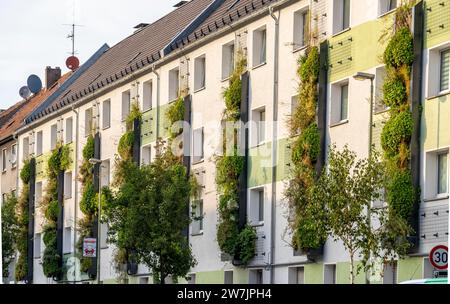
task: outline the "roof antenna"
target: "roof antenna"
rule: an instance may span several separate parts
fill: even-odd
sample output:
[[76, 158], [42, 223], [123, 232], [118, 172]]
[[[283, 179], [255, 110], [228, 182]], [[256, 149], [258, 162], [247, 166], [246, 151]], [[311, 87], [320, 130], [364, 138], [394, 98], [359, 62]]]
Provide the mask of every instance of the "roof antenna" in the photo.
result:
[[70, 54], [74, 57], [77, 53], [75, 49], [75, 38], [76, 30], [75, 32], [76, 27], [81, 27], [84, 25], [79, 25], [75, 23], [75, 0], [73, 2], [73, 20], [72, 24], [63, 24], [63, 25], [72, 27], [72, 31], [71, 32], [67, 37], [67, 38], [72, 40], [72, 51]]

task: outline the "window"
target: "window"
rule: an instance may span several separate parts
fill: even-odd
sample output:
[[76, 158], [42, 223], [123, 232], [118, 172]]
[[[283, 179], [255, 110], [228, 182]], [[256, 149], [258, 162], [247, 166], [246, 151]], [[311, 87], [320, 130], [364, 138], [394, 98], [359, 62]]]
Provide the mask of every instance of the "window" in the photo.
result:
[[51, 126], [51, 150], [54, 150], [56, 148], [57, 142], [57, 124], [55, 124]]
[[25, 137], [22, 142], [23, 156], [23, 158], [24, 160], [28, 158], [29, 154], [29, 137]]
[[264, 223], [264, 209], [265, 205], [264, 203], [265, 199], [264, 194], [264, 188], [259, 188], [261, 189], [257, 189], [251, 190], [250, 196], [251, 204], [250, 202], [249, 218], [251, 222], [251, 224], [256, 225], [260, 225]]
[[200, 128], [193, 131], [193, 162], [194, 164], [199, 162], [203, 160], [204, 158], [204, 128]]
[[85, 110], [85, 137], [86, 137], [90, 136], [93, 130], [93, 112], [92, 108], [88, 108], [90, 109]]
[[340, 121], [343, 121], [348, 119], [348, 84], [346, 85], [341, 86], [340, 107]]
[[382, 112], [387, 110], [388, 108], [384, 102], [384, 97], [383, 88], [384, 84], [387, 74], [386, 68], [384, 66], [376, 69], [375, 88], [376, 86], [375, 95], [375, 101], [374, 110], [375, 114], [378, 113]]
[[289, 284], [304, 284], [304, 267], [291, 267], [293, 268], [289, 268], [289, 280], [288, 278]]
[[233, 41], [229, 43], [222, 46], [222, 79], [224, 80], [230, 77], [233, 72], [234, 68], [235, 60], [235, 45]]
[[110, 99], [103, 101], [102, 112], [102, 128], [105, 129], [109, 128], [111, 125], [111, 103]]
[[139, 279], [139, 284], [142, 284], [140, 285], [145, 284], [143, 285], [149, 284], [149, 277], [142, 277], [140, 278]]
[[40, 233], [36, 233], [34, 239], [34, 258], [36, 259], [41, 258], [41, 235]]
[[189, 274], [188, 277], [187, 283], [190, 284], [196, 284], [196, 274]]
[[394, 263], [389, 263], [384, 265], [384, 271], [383, 284], [397, 284], [397, 262], [392, 262]]
[[333, 10], [334, 14], [333, 19], [333, 34], [336, 34], [349, 28], [350, 24], [350, 0], [335, 0], [333, 4], [334, 4]]
[[266, 117], [266, 113], [265, 108], [264, 108], [253, 111], [253, 120], [255, 125], [254, 140], [254, 146], [262, 145], [265, 141], [265, 137]]
[[151, 146], [146, 146], [142, 148], [142, 165], [149, 165], [151, 162]]
[[250, 270], [250, 278], [249, 283], [252, 284], [263, 284], [263, 271], [262, 269], [259, 269], [255, 270]]
[[13, 146], [12, 144], [11, 151], [11, 162], [12, 168], [15, 168], [17, 164], [17, 146], [15, 143]]
[[180, 91], [179, 93], [179, 68], [176, 68], [169, 71], [169, 101], [173, 101], [177, 99], [179, 95]]
[[42, 197], [42, 190], [43, 192], [42, 186], [42, 182], [38, 182], [40, 183], [36, 183], [35, 188], [35, 205], [38, 206], [36, 205], [40, 204]]
[[100, 248], [103, 249], [107, 249], [108, 247], [108, 233], [109, 227], [107, 223], [101, 223], [101, 231], [100, 244]]
[[348, 120], [349, 108], [348, 100], [349, 94], [349, 87], [348, 82], [340, 83], [332, 85], [331, 94], [331, 114], [330, 121], [331, 125], [339, 124]]
[[262, 28], [254, 31], [253, 34], [253, 67], [256, 67], [262, 64], [266, 63], [266, 44], [267, 36], [266, 34], [267, 32], [265, 27]]
[[393, 10], [397, 7], [397, 0], [379, 0], [379, 15], [382, 15]]
[[131, 102], [130, 104], [131, 99], [131, 95], [129, 90], [122, 93], [122, 113], [121, 117], [122, 121], [125, 121], [127, 118], [130, 112], [130, 110]]
[[198, 200], [193, 203], [193, 208], [195, 220], [193, 223], [192, 230], [192, 234], [194, 235], [201, 234], [203, 231], [203, 218], [204, 214], [203, 205], [203, 200]]
[[64, 175], [64, 197], [65, 199], [69, 199], [72, 198], [72, 172], [66, 172]]
[[440, 77], [440, 90], [441, 92], [446, 91], [450, 89], [450, 49], [441, 52]]
[[72, 253], [73, 246], [72, 245], [72, 235], [73, 235], [71, 227], [67, 227], [64, 229], [63, 242], [63, 253], [66, 254]]
[[36, 139], [37, 144], [36, 145], [36, 155], [38, 156], [42, 155], [43, 151], [43, 133], [44, 132], [40, 131], [35, 135], [37, 136]]
[[205, 76], [206, 70], [206, 58], [203, 54], [203, 56], [196, 58], [194, 62], [195, 75], [194, 80], [194, 90], [197, 91], [202, 89], [205, 88], [206, 84], [206, 74]]
[[104, 160], [103, 162], [102, 160], [101, 173], [101, 187], [109, 186], [110, 184], [110, 160]]
[[304, 9], [294, 13], [294, 37], [293, 41], [294, 45], [294, 50], [296, 50], [305, 46], [308, 44], [308, 34], [309, 36], [308, 29], [308, 13], [309, 15], [308, 9]]
[[324, 284], [336, 284], [336, 265], [334, 264], [330, 265], [325, 265], [324, 268]]
[[233, 271], [225, 271], [224, 274], [224, 284], [233, 284]]
[[149, 110], [152, 108], [153, 100], [153, 85], [152, 81], [148, 81], [143, 83], [143, 110], [144, 112]]
[[73, 118], [71, 117], [66, 119], [66, 125], [65, 136], [65, 140], [66, 144], [72, 143], [73, 141]]
[[7, 168], [7, 151], [8, 150], [4, 149], [2, 151], [2, 172], [6, 172]]
[[439, 154], [437, 157], [438, 163], [437, 167], [438, 167], [437, 173], [438, 177], [438, 195], [441, 194], [447, 194], [448, 192], [448, 153]]

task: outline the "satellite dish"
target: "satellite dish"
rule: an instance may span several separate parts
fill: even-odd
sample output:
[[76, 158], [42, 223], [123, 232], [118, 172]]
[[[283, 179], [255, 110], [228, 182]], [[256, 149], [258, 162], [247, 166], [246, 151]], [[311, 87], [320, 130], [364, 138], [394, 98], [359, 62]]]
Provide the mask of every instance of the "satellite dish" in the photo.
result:
[[41, 79], [37, 76], [36, 75], [32, 75], [28, 77], [27, 83], [28, 87], [32, 93], [36, 94], [41, 91], [42, 87], [42, 83]]
[[73, 71], [79, 68], [80, 63], [78, 58], [74, 56], [70, 56], [72, 57], [67, 58], [66, 63], [67, 68]]
[[19, 95], [24, 99], [26, 99], [31, 95], [31, 91], [30, 90], [27, 86], [23, 86], [19, 91]]

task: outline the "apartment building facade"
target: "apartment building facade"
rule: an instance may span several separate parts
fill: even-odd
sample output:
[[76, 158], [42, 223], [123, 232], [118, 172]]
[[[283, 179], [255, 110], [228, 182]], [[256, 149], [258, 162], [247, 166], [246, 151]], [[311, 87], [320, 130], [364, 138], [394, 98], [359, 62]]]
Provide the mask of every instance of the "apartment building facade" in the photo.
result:
[[[401, 1], [367, 0], [362, 1], [342, 0], [217, 1], [192, 0], [156, 22], [145, 27], [107, 51], [57, 99], [36, 110], [17, 133], [19, 145], [17, 165], [21, 168], [28, 143], [30, 154], [36, 160], [35, 203], [36, 207], [45, 189], [45, 162], [58, 141], [71, 145], [73, 161], [64, 178], [64, 219], [62, 241], [66, 260], [73, 256], [78, 238], [76, 224], [80, 217], [81, 186], [78, 180], [81, 152], [89, 135], [98, 133], [101, 185], [109, 185], [114, 175], [114, 161], [120, 137], [127, 130], [125, 121], [133, 102], [137, 102], [143, 114], [141, 130], [141, 163], [146, 164], [154, 159], [157, 138], [167, 138], [170, 127], [164, 113], [183, 91], [189, 114], [190, 126], [185, 133], [190, 151], [189, 168], [203, 188], [199, 208], [202, 219], [191, 223], [188, 237], [198, 264], [191, 271], [189, 283], [349, 283], [349, 257], [341, 243], [329, 239], [317, 260], [313, 261], [293, 250], [290, 241], [284, 194], [290, 171], [290, 132], [286, 124], [295, 107], [299, 79], [297, 75], [298, 59], [306, 50], [310, 41], [320, 48], [326, 68], [322, 73], [319, 98], [324, 146], [335, 143], [339, 148], [347, 144], [360, 158], [369, 156], [370, 145], [380, 146], [380, 133], [386, 118], [386, 109], [380, 106], [383, 79], [386, 73], [380, 58], [386, 45], [378, 39], [393, 22], [394, 11]], [[448, 142], [450, 134], [446, 124], [448, 113], [448, 84], [450, 33], [447, 26], [450, 6], [438, 0], [422, 1], [414, 9], [415, 37], [424, 37], [415, 43], [422, 56], [416, 56], [416, 66], [420, 66], [423, 83], [413, 85], [420, 88], [417, 101], [422, 105], [420, 141], [416, 148], [420, 161], [419, 180], [423, 191], [418, 220], [418, 247], [413, 255], [387, 270], [384, 278], [374, 279], [374, 283], [391, 283], [432, 276], [432, 268], [427, 258], [428, 251], [435, 245], [448, 243]], [[220, 252], [216, 238], [218, 194], [215, 182], [215, 157], [220, 141], [221, 122], [224, 109], [223, 93], [237, 60], [243, 54], [247, 60], [243, 96], [247, 103], [249, 128], [247, 180], [245, 214], [249, 223], [255, 227], [258, 236], [255, 257], [246, 268], [236, 266]], [[103, 224], [100, 237], [100, 279], [105, 283], [115, 283], [117, 275], [112, 261], [115, 248], [106, 242], [107, 224]], [[32, 282], [51, 283], [44, 275], [41, 264], [43, 215], [37, 207], [35, 214]], [[129, 283], [150, 283], [152, 279], [148, 269], [140, 265], [129, 277]], [[371, 112], [369, 81], [358, 81], [352, 77], [358, 72], [374, 74], [375, 107]], [[357, 283], [366, 283], [366, 278], [364, 272], [357, 277]], [[186, 15], [197, 17], [186, 21]]]

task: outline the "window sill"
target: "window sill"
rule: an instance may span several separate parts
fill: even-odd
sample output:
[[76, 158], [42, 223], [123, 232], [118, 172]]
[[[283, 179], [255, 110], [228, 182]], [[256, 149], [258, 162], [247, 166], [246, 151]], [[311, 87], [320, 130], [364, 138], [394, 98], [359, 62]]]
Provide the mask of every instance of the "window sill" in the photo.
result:
[[449, 95], [450, 95], [450, 90], [445, 90], [447, 91], [442, 91], [435, 95], [433, 95], [429, 97], [426, 98], [426, 100], [431, 100], [436, 98], [443, 97]]
[[382, 18], [396, 11], [397, 8], [393, 8], [395, 9], [390, 10], [379, 15], [377, 18]]
[[255, 228], [259, 227], [263, 227], [264, 226], [264, 222], [261, 222], [257, 223], [251, 223], [250, 225]]
[[109, 248], [109, 246], [104, 246], [99, 249], [104, 250], [110, 249]]
[[266, 65], [268, 63], [266, 62], [262, 62], [264, 63], [260, 63], [252, 67], [252, 70], [255, 70], [261, 67]]
[[351, 30], [351, 27], [349, 27], [347, 28], [342, 30], [332, 35], [332, 39], [333, 38], [347, 32]]
[[180, 98], [174, 98], [176, 99], [169, 100], [168, 104], [170, 104], [175, 102]]
[[433, 202], [445, 200], [449, 199], [450, 197], [449, 195], [439, 195], [433, 198], [424, 199], [424, 202], [428, 203], [429, 202]]
[[64, 199], [65, 201], [70, 200], [73, 198], [71, 197], [65, 197]]
[[257, 144], [252, 146], [251, 148], [255, 149], [258, 148], [265, 146], [267, 143], [266, 141], [263, 141]]
[[389, 110], [392, 108], [388, 107], [386, 109], [382, 110], [381, 110], [374, 112], [374, 115], [378, 115], [383, 114], [389, 112]]
[[296, 53], [307, 49], [308, 47], [308, 45], [306, 45], [296, 48], [293, 49], [292, 53]]
[[221, 82], [225, 82], [229, 81], [232, 75], [230, 75], [225, 78], [223, 78], [222, 77]]
[[348, 118], [347, 120], [339, 121], [341, 122], [334, 123], [329, 126], [329, 128], [332, 128], [344, 125], [349, 123], [349, 122]]
[[192, 166], [202, 164], [206, 161], [203, 159], [202, 159], [198, 161], [193, 162], [195, 161], [193, 161], [192, 165], [194, 165]]
[[102, 130], [104, 131], [111, 128], [111, 126], [105, 126], [107, 127], [103, 127]]
[[193, 237], [197, 237], [202, 236], [205, 234], [203, 233], [205, 232], [201, 231], [197, 233], [192, 233], [191, 236]]
[[198, 89], [194, 90], [194, 94], [202, 91], [206, 90], [206, 86], [204, 86]]

